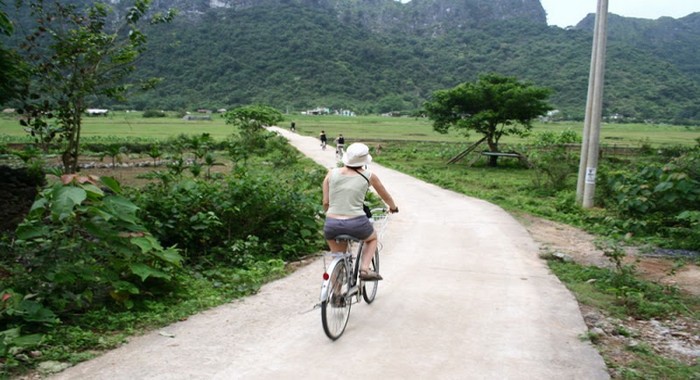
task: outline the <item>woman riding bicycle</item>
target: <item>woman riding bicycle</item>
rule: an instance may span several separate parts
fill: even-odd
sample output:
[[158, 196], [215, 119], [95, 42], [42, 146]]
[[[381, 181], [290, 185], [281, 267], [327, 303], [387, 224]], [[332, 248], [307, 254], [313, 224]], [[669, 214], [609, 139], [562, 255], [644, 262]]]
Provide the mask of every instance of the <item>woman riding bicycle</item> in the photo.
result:
[[337, 236], [346, 234], [365, 241], [360, 268], [360, 279], [370, 281], [383, 279], [379, 274], [368, 269], [377, 245], [377, 235], [369, 219], [363, 210], [365, 195], [371, 185], [382, 199], [388, 206], [391, 213], [399, 212], [395, 202], [378, 177], [366, 168], [372, 159], [367, 146], [361, 143], [354, 143], [349, 146], [342, 159], [344, 167], [331, 169], [323, 181], [323, 206], [326, 213], [326, 219], [324, 227], [324, 235], [332, 252], [341, 252], [345, 250], [344, 243], [340, 243], [335, 240]]

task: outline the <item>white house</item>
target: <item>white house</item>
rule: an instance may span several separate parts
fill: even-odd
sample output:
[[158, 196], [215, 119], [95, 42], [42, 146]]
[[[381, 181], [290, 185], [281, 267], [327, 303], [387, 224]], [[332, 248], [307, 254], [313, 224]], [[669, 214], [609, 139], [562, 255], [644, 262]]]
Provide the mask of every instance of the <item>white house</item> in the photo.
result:
[[109, 111], [108, 109], [94, 109], [90, 108], [86, 110], [86, 113], [90, 116], [107, 116], [107, 115]]

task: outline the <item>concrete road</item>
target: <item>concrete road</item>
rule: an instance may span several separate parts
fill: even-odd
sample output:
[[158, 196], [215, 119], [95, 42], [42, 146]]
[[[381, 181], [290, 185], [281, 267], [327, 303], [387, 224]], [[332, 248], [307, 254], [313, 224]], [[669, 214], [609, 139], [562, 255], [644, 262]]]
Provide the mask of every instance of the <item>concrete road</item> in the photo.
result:
[[[444, 190], [398, 172], [374, 164], [370, 167], [380, 178], [397, 201], [401, 212], [392, 217], [385, 234], [381, 271], [383, 277], [375, 303], [354, 305], [345, 334], [333, 343], [323, 333], [319, 309], [312, 309], [317, 304], [323, 268], [322, 261], [316, 261], [285, 278], [264, 286], [258, 294], [208, 311], [149, 334], [132, 339], [129, 344], [57, 374], [56, 379], [486, 379], [609, 379], [603, 360], [590, 344], [578, 338], [587, 331], [574, 298], [538, 257], [538, 247], [524, 227], [500, 208], [489, 203]], [[273, 128], [288, 138], [299, 150], [326, 167], [335, 166], [333, 147], [322, 152], [316, 139]]]

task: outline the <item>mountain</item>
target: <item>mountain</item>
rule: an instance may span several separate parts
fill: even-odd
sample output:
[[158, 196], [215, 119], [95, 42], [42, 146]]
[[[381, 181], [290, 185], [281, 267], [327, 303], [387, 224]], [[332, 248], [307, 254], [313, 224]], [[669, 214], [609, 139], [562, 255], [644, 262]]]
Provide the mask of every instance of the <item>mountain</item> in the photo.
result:
[[[627, 18], [616, 15], [609, 15], [608, 66], [606, 70], [606, 85], [607, 103], [614, 101], [619, 105], [616, 112], [628, 115], [648, 115], [665, 120], [673, 119], [682, 120], [689, 119], [697, 121], [700, 115], [700, 49], [700, 11], [679, 19], [665, 17], [655, 20]], [[577, 25], [577, 29], [592, 33], [595, 20], [594, 15], [589, 15]]]
[[[156, 9], [175, 7], [181, 10], [174, 23], [147, 30], [149, 41], [148, 51], [140, 60], [137, 75], [143, 77], [157, 76], [165, 79], [155, 91], [133, 96], [124, 107], [142, 109], [164, 109], [227, 108], [254, 103], [269, 104], [282, 110], [297, 111], [320, 106], [366, 113], [418, 110], [434, 91], [477, 79], [480, 74], [497, 72], [553, 89], [550, 103], [567, 118], [583, 120], [589, 73], [594, 15], [589, 15], [575, 27], [565, 29], [547, 26], [545, 12], [538, 0], [412, 0], [405, 4], [392, 0], [153, 0]], [[696, 13], [681, 19], [640, 20], [610, 15], [603, 113], [623, 115], [626, 120], [645, 120], [700, 124], [700, 33], [700, 14]]]

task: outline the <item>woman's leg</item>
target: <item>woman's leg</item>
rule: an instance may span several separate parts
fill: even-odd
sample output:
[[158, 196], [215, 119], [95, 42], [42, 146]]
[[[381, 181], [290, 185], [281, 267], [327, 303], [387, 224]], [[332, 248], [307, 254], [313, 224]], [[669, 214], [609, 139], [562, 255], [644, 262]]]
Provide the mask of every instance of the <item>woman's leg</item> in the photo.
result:
[[376, 232], [373, 232], [370, 237], [366, 239], [364, 244], [360, 268], [362, 270], [368, 270], [376, 249], [378, 243], [377, 236]]
[[345, 242], [338, 242], [334, 239], [330, 240], [326, 240], [330, 248], [331, 252], [345, 252], [347, 243]]

